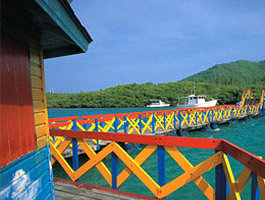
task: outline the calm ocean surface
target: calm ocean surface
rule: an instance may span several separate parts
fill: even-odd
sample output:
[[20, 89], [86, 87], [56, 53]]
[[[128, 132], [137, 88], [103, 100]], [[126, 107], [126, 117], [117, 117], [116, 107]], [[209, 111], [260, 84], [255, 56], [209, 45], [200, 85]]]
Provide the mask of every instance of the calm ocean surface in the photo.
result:
[[[190, 132], [188, 136], [190, 137], [211, 138], [220, 138], [225, 139], [241, 147], [254, 154], [265, 158], [265, 117], [260, 117], [258, 118], [251, 119], [244, 121], [236, 122], [228, 126], [220, 126], [218, 129], [206, 131], [198, 131]], [[145, 108], [126, 108], [122, 109], [113, 108], [109, 109], [48, 109], [49, 118], [57, 117], [90, 115], [95, 114], [118, 113], [131, 112], [149, 110]], [[202, 193], [192, 181], [166, 198], [169, 199], [206, 199]], [[185, 148], [178, 148], [190, 162], [195, 165], [206, 159], [210, 156], [214, 154], [214, 150], [205, 150]], [[119, 189], [122, 190], [135, 193], [152, 196], [152, 194], [141, 182], [137, 177], [133, 175], [125, 181]], [[95, 167], [79, 179], [79, 181], [100, 186], [108, 187], [106, 182]], [[172, 180], [183, 173], [183, 171], [170, 156], [166, 153], [166, 181], [168, 182]], [[153, 179], [157, 182], [157, 154], [153, 153], [142, 166]], [[236, 178], [237, 178], [243, 168], [243, 166], [232, 158], [230, 158], [231, 165]], [[54, 166], [54, 176], [63, 178], [67, 178], [66, 174], [57, 163]], [[205, 174], [203, 177], [215, 188], [214, 179], [214, 169]], [[250, 180], [243, 194], [241, 199], [250, 199], [250, 186], [251, 181]], [[132, 150], [128, 152], [134, 158], [141, 150], [141, 148], [136, 150]], [[111, 158], [107, 157], [104, 162], [111, 171]], [[83, 163], [88, 159], [84, 156], [81, 156], [80, 161]], [[120, 161], [119, 166], [120, 171], [125, 167]], [[71, 164], [71, 158], [67, 161]]]

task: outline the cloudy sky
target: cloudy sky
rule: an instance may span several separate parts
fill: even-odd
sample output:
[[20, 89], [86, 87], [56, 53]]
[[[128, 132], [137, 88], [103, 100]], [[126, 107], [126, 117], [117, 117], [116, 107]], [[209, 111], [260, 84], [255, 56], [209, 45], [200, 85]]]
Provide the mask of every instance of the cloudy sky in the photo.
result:
[[254, 0], [199, 0], [91, 0], [74, 0], [71, 6], [81, 22], [87, 29], [94, 41], [90, 44], [87, 53], [71, 56], [49, 59], [45, 60], [45, 72], [48, 92], [51, 87], [57, 92], [69, 93], [93, 91], [110, 87], [120, 84], [152, 82], [157, 83], [177, 81], [188, 76], [208, 68], [216, 64], [242, 60], [260, 61], [265, 59], [265, 1]]

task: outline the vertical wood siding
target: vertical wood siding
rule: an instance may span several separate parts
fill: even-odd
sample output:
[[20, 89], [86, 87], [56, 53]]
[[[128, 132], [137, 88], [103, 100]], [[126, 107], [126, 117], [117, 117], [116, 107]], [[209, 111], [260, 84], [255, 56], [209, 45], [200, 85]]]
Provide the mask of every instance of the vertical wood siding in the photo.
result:
[[0, 114], [1, 123], [0, 126], [0, 168], [5, 166], [24, 155], [36, 149], [34, 125], [33, 110], [31, 90], [31, 85], [28, 49], [26, 45], [20, 41], [8, 35], [1, 32], [0, 71]]
[[42, 50], [37, 48], [31, 48], [30, 51], [30, 62], [31, 74], [32, 90], [33, 106], [35, 125], [36, 137], [37, 145], [37, 149], [44, 147], [47, 143], [49, 135], [48, 120], [47, 111], [46, 94], [45, 85], [44, 70], [43, 61]]

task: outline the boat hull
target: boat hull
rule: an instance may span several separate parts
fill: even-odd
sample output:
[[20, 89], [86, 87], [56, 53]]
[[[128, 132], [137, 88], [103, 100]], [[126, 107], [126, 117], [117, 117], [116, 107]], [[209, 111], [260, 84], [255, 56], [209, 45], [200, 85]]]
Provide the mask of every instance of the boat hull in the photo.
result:
[[200, 104], [186, 105], [179, 105], [176, 107], [181, 108], [193, 108], [196, 107], [194, 108], [199, 107], [197, 108], [202, 107], [211, 107], [216, 106], [217, 100], [211, 100], [213, 101], [208, 101], [204, 103]]
[[166, 104], [162, 105], [146, 105], [147, 108], [151, 108], [164, 107], [169, 107], [171, 105], [169, 104]]

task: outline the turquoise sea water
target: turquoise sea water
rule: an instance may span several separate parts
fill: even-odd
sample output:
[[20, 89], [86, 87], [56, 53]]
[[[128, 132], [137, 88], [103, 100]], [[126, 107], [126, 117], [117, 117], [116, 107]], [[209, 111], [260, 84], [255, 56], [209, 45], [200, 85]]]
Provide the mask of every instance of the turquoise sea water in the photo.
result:
[[[265, 158], [265, 117], [259, 117], [257, 118], [236, 122], [228, 126], [220, 126], [218, 129], [205, 131], [195, 131], [188, 134], [189, 137], [211, 138], [220, 138], [225, 139], [241, 147], [254, 154]], [[133, 108], [127, 109], [49, 109], [49, 118], [58, 117], [80, 115], [128, 112], [141, 111], [146, 110], [146, 108]], [[193, 182], [186, 184], [186, 185], [167, 197], [167, 199], [206, 199], [202, 193], [195, 184]], [[214, 150], [206, 150], [186, 148], [178, 148], [188, 160], [194, 165], [198, 164], [210, 156], [214, 154]], [[137, 177], [133, 175], [125, 181], [119, 189], [122, 190], [152, 196], [152, 194]], [[101, 186], [108, 187], [108, 185], [96, 168], [93, 168], [79, 179], [78, 181]], [[183, 171], [170, 156], [166, 153], [166, 183], [172, 180], [183, 173]], [[156, 182], [158, 177], [157, 166], [157, 154], [155, 151], [142, 166]], [[231, 165], [236, 178], [237, 178], [243, 168], [243, 166], [232, 158], [230, 158]], [[54, 164], [54, 176], [64, 178], [68, 177], [58, 164]], [[212, 185], [214, 189], [214, 169], [202, 176]], [[250, 181], [242, 195], [242, 199], [250, 199], [250, 186], [251, 181]], [[133, 158], [143, 149], [141, 148], [136, 150], [132, 150], [128, 152]], [[111, 158], [109, 156], [103, 161], [111, 171]], [[79, 161], [83, 163], [88, 160], [85, 156], [81, 156]], [[126, 167], [119, 161], [119, 172]], [[72, 159], [68, 159], [70, 165]]]

